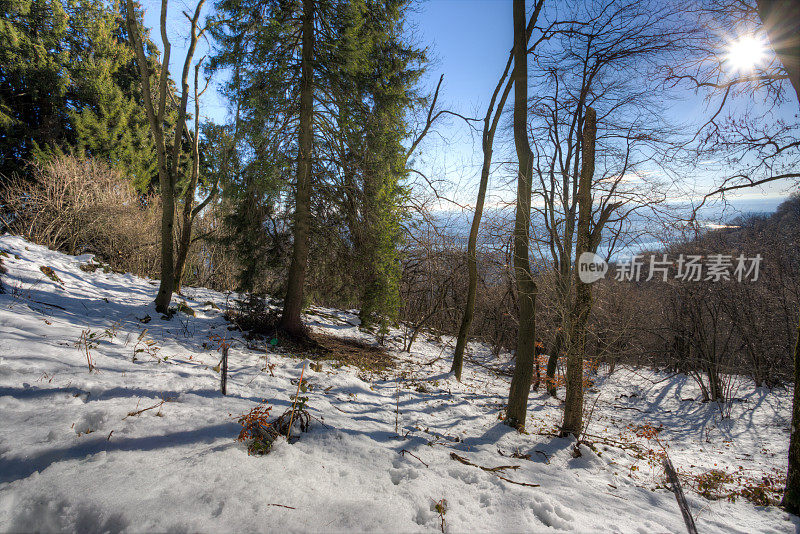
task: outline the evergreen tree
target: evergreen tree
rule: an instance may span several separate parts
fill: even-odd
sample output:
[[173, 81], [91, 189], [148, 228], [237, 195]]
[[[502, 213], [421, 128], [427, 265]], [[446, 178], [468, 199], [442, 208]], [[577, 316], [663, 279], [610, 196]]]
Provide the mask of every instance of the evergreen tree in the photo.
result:
[[[135, 77], [135, 65], [118, 5], [96, 0], [1, 0], [0, 5], [0, 147], [0, 174], [24, 173], [25, 164], [35, 157], [55, 153], [72, 152], [105, 160], [131, 178], [135, 186], [141, 190], [147, 189], [155, 173], [153, 145], [147, 126], [147, 120], [141, 105], [141, 92]], [[148, 40], [149, 59], [157, 63], [156, 50]]]
[[0, 0], [0, 175], [7, 177], [21, 171], [37, 147], [55, 146], [63, 137], [67, 122], [66, 96], [70, 81], [70, 74], [64, 67], [69, 61], [69, 52], [63, 47], [68, 29], [68, 16], [59, 0]]
[[[297, 331], [305, 274], [310, 232], [316, 232], [314, 241], [329, 243], [330, 235], [348, 235], [352, 248], [351, 262], [339, 268], [352, 273], [350, 283], [357, 284], [364, 325], [395, 320], [399, 304], [399, 259], [397, 251], [400, 238], [401, 204], [406, 193], [401, 184], [405, 174], [405, 150], [401, 143], [407, 134], [406, 115], [416, 96], [414, 86], [420, 75], [424, 54], [403, 41], [403, 22], [409, 1], [339, 0], [295, 2], [255, 2], [251, 0], [224, 0], [218, 4], [214, 32], [220, 46], [215, 61], [216, 68], [230, 68], [232, 75], [226, 89], [235, 107], [244, 156], [238, 195], [228, 194], [238, 205], [229, 221], [244, 231], [264, 222], [259, 218], [276, 211], [265, 209], [270, 201], [277, 209], [289, 191], [284, 185], [294, 180], [294, 194], [287, 205], [294, 207], [293, 256], [288, 275], [284, 319], [288, 330]], [[310, 168], [306, 169], [304, 153], [310, 153]], [[332, 229], [320, 240], [326, 226]], [[334, 254], [329, 250], [319, 250], [320, 254]], [[252, 256], [244, 264], [255, 265]], [[252, 271], [244, 277], [252, 283]], [[262, 245], [247, 250], [265, 250]], [[288, 163], [298, 161], [295, 169]]]
[[407, 193], [401, 184], [406, 175], [405, 152], [402, 142], [408, 133], [406, 116], [416, 97], [415, 86], [422, 72], [424, 53], [405, 42], [403, 36], [404, 17], [409, 4], [406, 0], [385, 1], [351, 2], [363, 16], [363, 24], [353, 24], [361, 34], [362, 54], [355, 53], [350, 55], [363, 60], [357, 63], [362, 69], [355, 78], [361, 87], [359, 92], [365, 105], [365, 115], [362, 119], [364, 140], [352, 149], [362, 148], [363, 153], [358, 159], [363, 164], [362, 177], [361, 213], [366, 231], [358, 243], [361, 249], [358, 254], [364, 276], [360, 307], [360, 317], [363, 328], [377, 322], [382, 330], [396, 320], [400, 302], [399, 292], [400, 260], [398, 253], [401, 238], [400, 225], [402, 218], [401, 206]]
[[[70, 65], [74, 82], [68, 95], [71, 100], [70, 113], [71, 134], [68, 142], [79, 154], [101, 158], [125, 172], [140, 191], [147, 190], [157, 173], [155, 150], [152, 141], [146, 116], [141, 103], [141, 90], [136, 75], [133, 49], [129, 46], [124, 20], [118, 5], [109, 6], [95, 0], [65, 0], [70, 22], [67, 40], [71, 57], [75, 58]], [[151, 42], [150, 46], [151, 60], [155, 65], [156, 59]]]

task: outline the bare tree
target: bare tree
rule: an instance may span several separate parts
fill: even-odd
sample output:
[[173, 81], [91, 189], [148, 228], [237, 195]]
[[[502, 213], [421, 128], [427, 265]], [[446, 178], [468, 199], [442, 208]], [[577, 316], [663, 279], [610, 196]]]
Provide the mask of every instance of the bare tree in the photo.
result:
[[[698, 11], [705, 25], [698, 28], [692, 63], [675, 66], [671, 79], [682, 82], [699, 91], [708, 91], [708, 97], [719, 99], [712, 115], [695, 136], [700, 141], [696, 152], [702, 157], [723, 151], [728, 161], [740, 166], [703, 197], [702, 205], [707, 199], [733, 191], [783, 180], [800, 178], [797, 168], [800, 151], [800, 124], [777, 120], [761, 112], [757, 119], [746, 114], [722, 115], [736, 96], [748, 98], [750, 104], [760, 101], [755, 97], [763, 97], [768, 107], [776, 108], [787, 100], [785, 82], [789, 83], [800, 103], [800, 41], [796, 38], [800, 31], [800, 6], [793, 0], [710, 0], [698, 4]], [[743, 29], [753, 32], [759, 30], [766, 34], [774, 56], [757, 65], [731, 76], [720, 50], [728, 43], [720, 42], [719, 35], [734, 35]], [[782, 505], [790, 512], [800, 515], [800, 324], [798, 324], [794, 353], [794, 393], [787, 482]]]
[[195, 128], [193, 133], [186, 129], [187, 135], [190, 139], [192, 148], [191, 157], [191, 174], [189, 182], [184, 189], [183, 196], [182, 222], [180, 226], [175, 272], [175, 291], [180, 292], [182, 282], [184, 278], [186, 262], [192, 242], [192, 230], [197, 217], [212, 201], [217, 194], [219, 174], [215, 175], [213, 183], [209, 185], [207, 197], [195, 206], [195, 197], [200, 175], [200, 157], [199, 148], [200, 126], [200, 98], [207, 88], [209, 80], [207, 80], [204, 89], [198, 92], [199, 71], [203, 61], [202, 59], [195, 64], [194, 85]]
[[[568, 355], [566, 379], [566, 397], [561, 434], [579, 436], [582, 429], [583, 401], [583, 365], [586, 346], [586, 335], [585, 330], [592, 304], [591, 284], [581, 281], [580, 270], [575, 268], [575, 300], [572, 310], [572, 315], [568, 330]], [[590, 228], [592, 212], [592, 181], [595, 169], [595, 143], [597, 130], [596, 113], [592, 107], [586, 107], [582, 139], [582, 165], [577, 197], [579, 211], [575, 257], [579, 260], [584, 253], [592, 252], [592, 238]]]
[[551, 25], [553, 38], [537, 64], [538, 96], [531, 101], [535, 144], [534, 176], [538, 176], [536, 221], [541, 223], [540, 254], [550, 262], [555, 275], [556, 298], [559, 303], [555, 332], [549, 345], [546, 384], [549, 394], [556, 395], [555, 375], [558, 358], [565, 346], [565, 335], [574, 299], [574, 278], [573, 273], [578, 203], [577, 195], [582, 164], [582, 131], [587, 105], [597, 109], [604, 128], [597, 140], [599, 170], [592, 182], [593, 212], [590, 218], [592, 253], [604, 243], [604, 254], [608, 259], [616, 249], [630, 242], [639, 230], [630, 224], [631, 217], [656, 216], [666, 198], [662, 181], [654, 177], [653, 168], [659, 168], [659, 157], [670, 144], [673, 134], [662, 117], [664, 92], [658, 92], [652, 74], [679, 46], [683, 32], [671, 27], [675, 13], [673, 9], [651, 2], [635, 2], [628, 0], [598, 0], [577, 4], [567, 22]]
[[[463, 366], [463, 357], [464, 351], [474, 315], [478, 276], [477, 271], [477, 239], [483, 211], [487, 187], [492, 163], [494, 139], [499, 121], [505, 107], [506, 101], [511, 89], [513, 78], [506, 81], [513, 59], [513, 48], [504, 70], [493, 93], [485, 115], [481, 144], [483, 156], [479, 188], [468, 240], [467, 261], [469, 277], [467, 296], [460, 328], [457, 339], [451, 370], [460, 382]], [[533, 29], [537, 22], [544, 0], [538, 0], [528, 23], [526, 31], [526, 44], [530, 39]], [[535, 49], [535, 44], [526, 54]]]
[[[157, 77], [157, 93], [151, 86], [151, 74], [145, 51], [133, 0], [126, 0], [126, 18], [128, 29], [137, 59], [144, 104], [156, 146], [160, 192], [162, 201], [161, 234], [161, 281], [155, 303], [157, 312], [167, 313], [173, 292], [176, 286], [176, 266], [174, 262], [174, 251], [173, 232], [175, 216], [175, 190], [178, 180], [181, 148], [186, 122], [189, 87], [188, 76], [197, 42], [204, 30], [198, 29], [198, 23], [203, 5], [205, 0], [199, 0], [192, 16], [185, 14], [191, 23], [190, 40], [184, 61], [181, 82], [181, 89], [177, 120], [175, 124], [171, 154], [167, 147], [165, 125], [165, 114], [167, 110], [168, 100], [172, 95], [169, 86], [169, 65], [171, 48], [166, 29], [168, 0], [161, 0], [160, 30], [163, 47], [161, 70]], [[157, 99], [153, 101], [154, 93]]]

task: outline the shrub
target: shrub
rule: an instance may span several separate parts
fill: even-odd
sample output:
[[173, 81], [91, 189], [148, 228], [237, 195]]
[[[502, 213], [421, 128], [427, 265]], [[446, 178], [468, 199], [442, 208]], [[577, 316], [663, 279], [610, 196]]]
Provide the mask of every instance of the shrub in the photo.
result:
[[130, 182], [109, 166], [96, 160], [79, 158], [72, 156], [57, 156], [34, 166], [33, 180], [15, 179], [0, 193], [0, 201], [9, 229], [35, 243], [70, 254], [92, 253], [111, 265], [113, 269], [141, 275], [157, 276], [159, 268], [159, 210], [157, 197], [138, 195]]

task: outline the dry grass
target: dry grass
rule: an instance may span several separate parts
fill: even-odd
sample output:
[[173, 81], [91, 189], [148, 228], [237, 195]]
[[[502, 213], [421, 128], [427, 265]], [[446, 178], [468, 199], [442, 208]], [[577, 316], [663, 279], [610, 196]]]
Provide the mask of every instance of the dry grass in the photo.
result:
[[123, 176], [102, 162], [68, 156], [59, 156], [35, 167], [33, 181], [14, 179], [0, 194], [3, 216], [12, 231], [38, 244], [70, 254], [93, 253], [116, 270], [131, 272], [138, 275], [153, 275], [159, 271], [159, 200], [153, 196], [140, 196]]

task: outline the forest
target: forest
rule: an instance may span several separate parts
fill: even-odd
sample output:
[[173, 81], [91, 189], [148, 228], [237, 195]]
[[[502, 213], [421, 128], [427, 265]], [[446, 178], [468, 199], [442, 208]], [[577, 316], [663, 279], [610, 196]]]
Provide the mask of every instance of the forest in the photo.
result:
[[455, 532], [795, 532], [800, 524], [800, 5], [794, 0], [72, 0], [0, 0], [0, 405], [7, 419], [0, 431], [0, 532], [276, 531]]

